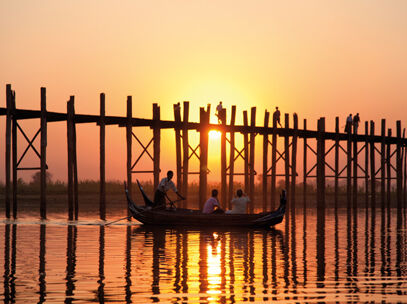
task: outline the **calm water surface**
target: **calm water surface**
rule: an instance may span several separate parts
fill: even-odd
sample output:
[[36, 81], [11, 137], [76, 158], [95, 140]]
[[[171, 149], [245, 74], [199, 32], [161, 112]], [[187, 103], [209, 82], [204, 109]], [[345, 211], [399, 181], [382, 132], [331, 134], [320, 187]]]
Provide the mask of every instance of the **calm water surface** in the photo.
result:
[[266, 303], [301, 303], [384, 302], [388, 303], [407, 302], [407, 258], [405, 213], [399, 215], [395, 209], [382, 213], [379, 209], [373, 214], [362, 209], [355, 213], [339, 210], [328, 209], [325, 221], [318, 219], [314, 211], [308, 210], [306, 217], [301, 210], [273, 230], [223, 229], [177, 229], [145, 227], [134, 222], [123, 222], [108, 226], [90, 217], [70, 223], [57, 216], [45, 222], [26, 217], [14, 222], [1, 220], [0, 227], [0, 299], [7, 303], [87, 303], [91, 302], [142, 303], [236, 303], [243, 302]]

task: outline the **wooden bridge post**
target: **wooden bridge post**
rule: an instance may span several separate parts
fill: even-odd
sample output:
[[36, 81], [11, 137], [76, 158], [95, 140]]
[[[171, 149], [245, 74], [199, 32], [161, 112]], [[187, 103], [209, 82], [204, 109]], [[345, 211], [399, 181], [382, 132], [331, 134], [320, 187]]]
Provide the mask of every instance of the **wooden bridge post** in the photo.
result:
[[[126, 131], [126, 140], [127, 146], [126, 144], [127, 158], [126, 166], [127, 174], [127, 179], [128, 191], [131, 195], [132, 193], [132, 172], [131, 174], [132, 168], [132, 96], [127, 96], [127, 108], [126, 112], [127, 116]], [[127, 213], [130, 217], [130, 213], [129, 209]]]
[[384, 210], [385, 206], [385, 199], [386, 201], [385, 194], [385, 181], [386, 177], [385, 173], [386, 157], [385, 143], [386, 129], [386, 120], [382, 118], [381, 123], [381, 151], [381, 201], [381, 209]]
[[401, 138], [401, 122], [399, 119], [396, 123], [397, 133], [397, 138], [396, 157], [397, 161], [396, 165], [396, 169], [397, 175], [396, 173], [397, 181], [397, 209], [401, 211], [402, 205], [402, 167]]
[[353, 131], [353, 188], [352, 193], [353, 209], [357, 209], [357, 204], [358, 184], [358, 143], [357, 139], [358, 133], [357, 127], [354, 126]]
[[11, 91], [11, 103], [12, 125], [12, 162], [13, 190], [13, 218], [16, 219], [17, 217], [17, 186], [18, 182], [17, 169], [17, 128], [16, 107], [16, 102], [15, 91]]
[[[234, 195], [233, 191], [234, 181], [234, 167], [235, 147], [235, 134], [232, 130], [230, 133], [230, 152], [229, 157], [230, 155], [229, 162], [229, 191], [227, 205], [227, 207], [230, 211], [231, 207], [231, 203], [230, 203]], [[231, 113], [231, 117], [230, 126], [234, 127], [235, 123], [236, 111], [236, 107], [234, 104], [232, 107]]]
[[[389, 210], [391, 203], [391, 146], [390, 142], [387, 142], [386, 145], [386, 170], [387, 176], [386, 177], [387, 193], [386, 205]], [[390, 127], [388, 130], [388, 137], [389, 139], [392, 135], [392, 130]]]
[[292, 142], [291, 169], [291, 208], [292, 212], [295, 212], [296, 202], [295, 196], [296, 194], [296, 181], [297, 171], [296, 166], [297, 152], [297, 148], [298, 126], [298, 117], [296, 113], [294, 113], [293, 118], [293, 125], [294, 123], [293, 132]]
[[268, 161], [268, 136], [267, 131], [269, 123], [269, 115], [270, 113], [266, 110], [265, 109], [264, 123], [265, 133], [264, 131], [263, 138], [263, 167], [262, 180], [263, 200], [263, 204], [262, 208], [263, 212], [267, 212], [267, 181]]
[[[307, 148], [308, 150], [307, 142], [307, 138], [308, 137], [304, 136], [303, 141], [303, 204], [304, 214], [307, 207], [306, 200], [307, 202]], [[303, 121], [304, 133], [307, 129], [307, 121], [305, 118]]]
[[222, 109], [222, 111], [218, 114], [220, 115], [221, 123], [223, 128], [221, 132], [221, 197], [221, 202], [222, 206], [224, 209], [228, 206], [227, 197], [227, 183], [226, 170], [227, 166], [226, 161], [226, 129], [225, 131], [226, 123], [226, 117], [227, 119], [226, 113], [226, 109]]
[[68, 162], [67, 166], [68, 174], [68, 183], [67, 187], [68, 197], [68, 219], [73, 221], [74, 215], [74, 188], [73, 165], [73, 109], [74, 96], [70, 96], [70, 100], [67, 103], [67, 150], [68, 148], [67, 154]]
[[271, 210], [274, 210], [276, 205], [275, 206], [276, 194], [276, 170], [277, 172], [276, 164], [277, 144], [277, 135], [276, 131], [277, 125], [277, 120], [274, 114], [273, 117], [273, 124], [272, 145], [271, 166]]
[[340, 132], [339, 129], [339, 117], [336, 117], [335, 120], [335, 164], [334, 191], [334, 205], [336, 210], [338, 207], [338, 200], [339, 180], [339, 153], [340, 143], [339, 136]]
[[74, 181], [73, 179], [74, 185], [73, 183], [74, 195], [74, 216], [75, 220], [78, 220], [79, 210], [79, 199], [78, 182], [78, 178], [77, 157], [77, 144], [76, 127], [75, 114], [75, 110], [74, 101], [72, 101], [72, 109], [73, 125], [72, 123], [73, 131], [72, 136], [73, 144], [72, 142], [73, 152], [73, 175]]
[[288, 195], [290, 195], [290, 152], [289, 141], [289, 137], [287, 134], [289, 127], [289, 114], [285, 113], [285, 126], [284, 145], [285, 173], [285, 187], [288, 197], [288, 203], [291, 204], [292, 198]]
[[376, 206], [376, 179], [375, 158], [375, 143], [374, 139], [375, 127], [374, 121], [370, 121], [370, 160], [371, 190], [371, 207], [372, 211], [375, 210]]
[[159, 124], [160, 120], [160, 108], [155, 102], [153, 105], [153, 118], [154, 122], [153, 133], [153, 155], [154, 163], [153, 161], [154, 174], [153, 172], [154, 178], [154, 189], [157, 189], [158, 186], [160, 181], [159, 179], [160, 171], [160, 128]]
[[352, 125], [350, 125], [349, 127], [348, 125], [347, 142], [347, 178], [346, 176], [347, 182], [347, 210], [349, 211], [351, 207], [351, 200], [352, 190], [351, 186], [352, 170]]
[[325, 210], [325, 133], [325, 118], [321, 117], [318, 121], [318, 126], [317, 149], [317, 208], [318, 218], [323, 217]]
[[[250, 134], [249, 160], [250, 164], [249, 165], [249, 171], [250, 177], [249, 175], [250, 198], [251, 202], [255, 202], [255, 138], [256, 134], [252, 131]], [[255, 128], [256, 124], [256, 107], [252, 107], [251, 110], [251, 122], [250, 124], [252, 128]], [[254, 203], [250, 203], [252, 204], [249, 204], [249, 212], [253, 214], [254, 208]]]
[[369, 169], [368, 171], [369, 165], [369, 125], [367, 120], [365, 123], [365, 207], [368, 208], [369, 204], [368, 205], [369, 199]]
[[[248, 141], [249, 141], [247, 132], [243, 132], [244, 142], [244, 189], [245, 193], [247, 193], [250, 197], [249, 189], [250, 191], [249, 184], [249, 146]], [[248, 115], [247, 111], [243, 111], [243, 121], [245, 129], [247, 129], [248, 125]]]
[[10, 218], [10, 213], [11, 205], [10, 196], [11, 174], [11, 85], [7, 83], [6, 88], [6, 127], [5, 160], [5, 179], [6, 177], [5, 186], [5, 214], [6, 218]]
[[100, 97], [100, 124], [99, 122], [100, 130], [100, 186], [100, 192], [99, 211], [99, 215], [100, 219], [105, 220], [106, 218], [106, 194], [105, 171], [105, 94], [101, 92]]
[[[182, 177], [182, 187], [183, 191], [182, 195], [185, 197], [189, 196], [188, 195], [188, 181], [189, 159], [189, 153], [188, 130], [189, 108], [189, 103], [188, 101], [184, 101], [183, 106], [183, 123], [182, 136], [183, 154]], [[185, 208], [187, 207], [187, 203], [186, 201], [182, 201], [182, 207]]]
[[47, 166], [46, 159], [47, 137], [47, 119], [46, 96], [46, 88], [42, 87], [41, 90], [41, 123], [40, 121], [41, 127], [41, 146], [40, 175], [40, 215], [42, 219], [46, 219], [47, 210], [46, 201], [46, 174]]
[[173, 105], [174, 115], [174, 120], [176, 124], [175, 129], [176, 161], [176, 184], [177, 188], [180, 193], [183, 193], [182, 188], [182, 173], [181, 140], [181, 123], [180, 104], [178, 103]]
[[403, 158], [404, 166], [403, 185], [403, 207], [406, 208], [407, 208], [407, 150], [405, 134], [406, 129], [404, 127], [403, 132]]
[[200, 164], [199, 185], [199, 208], [201, 211], [203, 207], [206, 200], [207, 194], [207, 178], [208, 146], [208, 128], [210, 109], [208, 104], [208, 110], [206, 111], [201, 106], [200, 111], [200, 126], [201, 124], [200, 133]]

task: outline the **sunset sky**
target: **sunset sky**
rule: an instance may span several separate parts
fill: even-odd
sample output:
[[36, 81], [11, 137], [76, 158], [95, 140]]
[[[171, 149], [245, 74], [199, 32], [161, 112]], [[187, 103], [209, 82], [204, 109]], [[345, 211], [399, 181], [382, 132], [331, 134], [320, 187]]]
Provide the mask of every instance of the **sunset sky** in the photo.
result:
[[[212, 112], [221, 99], [229, 111], [231, 105], [237, 105], [237, 123], [242, 123], [242, 111], [257, 105], [257, 123], [263, 123], [265, 109], [272, 111], [277, 104], [283, 113], [298, 113], [301, 128], [303, 119], [307, 117], [309, 129], [315, 129], [318, 117], [326, 117], [328, 130], [333, 130], [334, 117], [338, 115], [343, 123], [347, 114], [359, 112], [363, 125], [365, 120], [375, 120], [377, 125], [381, 118], [387, 118], [388, 126], [394, 128], [396, 120], [406, 121], [407, 79], [407, 1], [346, 0], [342, 1], [222, 1], [109, 1], [99, 0], [65, 1], [43, 0], [39, 1], [0, 1], [0, 85], [1, 107], [6, 106], [5, 87], [9, 82], [16, 92], [17, 108], [40, 109], [40, 86], [46, 86], [48, 110], [64, 112], [70, 95], [75, 95], [76, 113], [99, 114], [99, 93], [106, 92], [106, 115], [125, 115], [127, 94], [133, 96], [133, 116], [147, 118], [152, 116], [152, 102], [160, 104], [162, 119], [173, 119], [172, 104], [189, 99], [191, 110], [190, 120], [197, 121], [199, 117], [199, 107], [212, 103]], [[98, 126], [93, 125], [77, 126], [79, 179], [98, 179]], [[66, 123], [49, 123], [48, 156], [49, 170], [55, 179], [66, 180]], [[109, 126], [107, 132], [107, 179], [125, 179], [125, 130], [114, 126]], [[174, 138], [173, 132], [162, 132], [163, 141], [162, 170], [175, 169]], [[3, 116], [0, 120], [0, 181], [4, 181], [4, 150], [5, 120]], [[213, 139], [209, 167], [214, 168], [210, 180], [218, 179], [217, 139]], [[22, 123], [31, 137], [39, 128], [39, 120]], [[37, 160], [32, 152], [26, 164], [31, 167]], [[148, 143], [150, 133], [142, 131], [140, 137]], [[21, 140], [20, 154], [27, 145]], [[143, 167], [153, 167], [148, 161]], [[261, 167], [260, 157], [255, 165]]]

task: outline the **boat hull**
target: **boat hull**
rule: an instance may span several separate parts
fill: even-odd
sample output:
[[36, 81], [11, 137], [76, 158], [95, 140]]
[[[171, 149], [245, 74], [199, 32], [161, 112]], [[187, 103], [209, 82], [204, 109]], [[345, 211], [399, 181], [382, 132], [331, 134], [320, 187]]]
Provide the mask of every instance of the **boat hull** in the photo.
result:
[[[285, 204], [276, 211], [272, 212], [256, 214], [204, 214], [198, 210], [186, 209], [168, 209], [160, 210], [147, 206], [143, 206], [137, 205], [133, 202], [126, 188], [126, 195], [128, 202], [128, 207], [133, 217], [134, 218], [144, 224], [165, 226], [212, 227], [268, 227], [276, 225], [283, 221], [285, 212]], [[144, 192], [140, 184], [138, 183], [141, 192], [146, 205], [151, 205], [151, 201]]]
[[269, 227], [281, 223], [284, 217], [284, 214], [275, 214], [273, 217], [271, 213], [257, 214], [204, 214], [198, 211], [186, 209], [170, 210], [150, 210], [146, 207], [142, 206], [138, 206], [133, 208], [129, 207], [135, 219], [145, 224], [168, 226], [186, 226], [190, 227], [195, 226], [207, 226], [240, 227]]

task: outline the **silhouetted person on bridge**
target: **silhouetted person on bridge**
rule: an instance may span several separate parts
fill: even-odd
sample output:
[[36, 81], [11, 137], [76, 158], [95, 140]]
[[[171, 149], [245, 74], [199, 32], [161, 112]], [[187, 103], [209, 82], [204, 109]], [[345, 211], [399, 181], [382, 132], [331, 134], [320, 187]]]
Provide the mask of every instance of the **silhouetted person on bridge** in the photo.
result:
[[351, 129], [353, 121], [352, 114], [349, 114], [349, 115], [346, 120], [346, 123], [344, 132], [346, 133], [351, 132]]
[[222, 101], [220, 101], [216, 108], [216, 112], [215, 116], [216, 115], [218, 119], [218, 123], [221, 123], [222, 121], [222, 115], [221, 117], [222, 113], [221, 115], [223, 108]]
[[[273, 124], [275, 120], [276, 122], [277, 123], [278, 123], [281, 128], [282, 126], [280, 122], [280, 112], [278, 107], [276, 107], [276, 109], [273, 114]], [[274, 123], [273, 126], [274, 128]]]
[[353, 118], [353, 123], [354, 133], [357, 133], [358, 128], [360, 121], [359, 113], [357, 113]]

